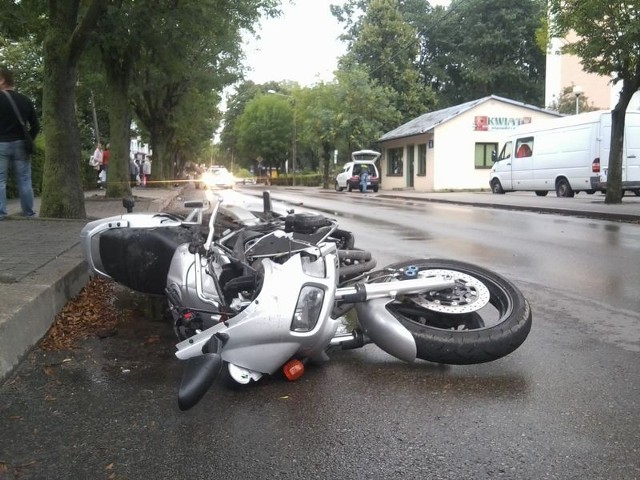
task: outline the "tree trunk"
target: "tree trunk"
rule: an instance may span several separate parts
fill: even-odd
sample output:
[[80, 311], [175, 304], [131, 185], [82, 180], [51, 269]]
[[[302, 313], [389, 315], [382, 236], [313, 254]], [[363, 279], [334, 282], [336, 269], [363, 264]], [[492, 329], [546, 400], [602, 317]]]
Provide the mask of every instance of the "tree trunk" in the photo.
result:
[[107, 190], [107, 196], [112, 198], [127, 197], [131, 196], [130, 173], [130, 141], [131, 111], [127, 95], [127, 82], [112, 74], [107, 74], [109, 89], [109, 111], [111, 156], [108, 169]]
[[158, 182], [155, 186], [172, 186], [174, 179], [174, 159], [169, 146], [170, 138], [166, 135], [163, 127], [159, 125], [152, 125], [150, 129], [150, 139], [153, 150], [153, 155], [154, 161], [153, 165], [152, 178]]
[[637, 82], [627, 80], [623, 80], [623, 84], [618, 103], [612, 111], [612, 125], [610, 145], [610, 151], [608, 163], [607, 184], [607, 189], [605, 199], [605, 204], [618, 204], [622, 202], [623, 193], [622, 188], [622, 177], [623, 153], [625, 121], [627, 107], [633, 95], [637, 89]]
[[80, 136], [75, 117], [75, 87], [77, 76], [77, 61], [70, 60], [69, 41], [72, 31], [67, 27], [68, 22], [50, 16], [44, 46], [43, 113], [45, 144], [45, 157], [43, 187], [40, 213], [42, 217], [85, 219], [86, 215], [80, 171], [81, 161]]
[[329, 186], [329, 174], [330, 170], [331, 150], [331, 145], [327, 142], [323, 142], [323, 188], [328, 190]]

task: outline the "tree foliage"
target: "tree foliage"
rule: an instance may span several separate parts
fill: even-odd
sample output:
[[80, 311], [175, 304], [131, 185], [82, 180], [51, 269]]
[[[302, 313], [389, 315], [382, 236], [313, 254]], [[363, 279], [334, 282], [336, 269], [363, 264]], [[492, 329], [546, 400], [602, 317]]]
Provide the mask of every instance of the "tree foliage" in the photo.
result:
[[536, 43], [536, 33], [544, 17], [544, 2], [537, 0], [453, 0], [447, 9], [436, 9], [429, 15], [424, 17], [424, 22], [419, 34], [421, 39], [421, 70], [425, 79], [439, 94], [439, 106], [446, 107], [494, 94], [536, 105], [544, 104], [545, 54]]
[[620, 203], [622, 199], [622, 158], [626, 110], [632, 97], [640, 88], [640, 3], [620, 0], [549, 0], [549, 8], [551, 19], [549, 26], [550, 36], [567, 38], [572, 32], [576, 37], [563, 48], [564, 52], [574, 54], [581, 58], [584, 71], [608, 76], [613, 75], [613, 84], [622, 83], [619, 99], [612, 113], [611, 147], [608, 168], [606, 203]]
[[[179, 149], [194, 150], [185, 146], [186, 135], [180, 140], [175, 140], [175, 132], [185, 133], [184, 123], [192, 125], [189, 145], [205, 143], [202, 136], [210, 137], [220, 116], [216, 107], [222, 88], [235, 80], [241, 72], [241, 30], [251, 31], [259, 16], [276, 14], [279, 0], [186, 0], [179, 2], [168, 0], [151, 1], [99, 0], [48, 2], [37, 0], [13, 0], [0, 4], [0, 25], [6, 37], [22, 40], [32, 38], [35, 43], [43, 45], [43, 121], [46, 139], [45, 175], [41, 214], [47, 217], [84, 218], [84, 198], [80, 181], [83, 165], [80, 136], [75, 113], [75, 97], [80, 61], [89, 47], [98, 46], [103, 62], [102, 91], [107, 92], [109, 135], [112, 146], [110, 177], [115, 179], [114, 185], [125, 186], [110, 193], [126, 193], [126, 174], [132, 105], [138, 105], [141, 119], [146, 111], [154, 110], [146, 119], [152, 118], [154, 132], [162, 132], [155, 137], [159, 152], [171, 152], [169, 163], [177, 158]], [[153, 98], [155, 110], [143, 102]], [[161, 161], [157, 173], [164, 175]]]
[[570, 85], [563, 88], [560, 96], [558, 100], [550, 105], [550, 109], [565, 115], [571, 115], [576, 114], [576, 100], [578, 104], [578, 113], [582, 113], [596, 110], [598, 109], [589, 103], [589, 99], [586, 95], [582, 94], [577, 99], [573, 91], [574, 85]]
[[[345, 71], [356, 69], [364, 69], [372, 80], [384, 87], [388, 87], [388, 93], [392, 95], [397, 110], [401, 113], [402, 121], [407, 121], [421, 114], [436, 103], [432, 90], [424, 87], [419, 80], [420, 74], [416, 62], [419, 51], [419, 47], [416, 30], [404, 18], [396, 0], [371, 0], [366, 3], [366, 11], [356, 20], [350, 19], [345, 21], [351, 26], [343, 37], [349, 44], [349, 52], [340, 60], [339, 69]], [[354, 2], [346, 5], [343, 10], [333, 9], [338, 18], [345, 19], [345, 14], [353, 14], [357, 6], [364, 7], [364, 2]]]
[[243, 113], [238, 119], [236, 125], [237, 146], [240, 153], [251, 162], [257, 162], [266, 167], [274, 167], [282, 170], [285, 160], [290, 160], [293, 130], [294, 112], [294, 106], [290, 100], [281, 96], [270, 94], [262, 94], [255, 97], [247, 103]]

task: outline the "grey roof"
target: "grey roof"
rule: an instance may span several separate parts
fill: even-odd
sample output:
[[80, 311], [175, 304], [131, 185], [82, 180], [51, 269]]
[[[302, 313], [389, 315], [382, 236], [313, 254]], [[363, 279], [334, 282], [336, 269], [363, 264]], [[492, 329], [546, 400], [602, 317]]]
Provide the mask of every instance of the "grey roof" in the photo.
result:
[[384, 141], [416, 135], [424, 133], [439, 125], [444, 123], [469, 110], [474, 108], [481, 104], [491, 100], [495, 100], [526, 108], [559, 116], [563, 116], [556, 112], [544, 109], [531, 105], [494, 95], [483, 98], [440, 110], [424, 114], [384, 134], [378, 141]]

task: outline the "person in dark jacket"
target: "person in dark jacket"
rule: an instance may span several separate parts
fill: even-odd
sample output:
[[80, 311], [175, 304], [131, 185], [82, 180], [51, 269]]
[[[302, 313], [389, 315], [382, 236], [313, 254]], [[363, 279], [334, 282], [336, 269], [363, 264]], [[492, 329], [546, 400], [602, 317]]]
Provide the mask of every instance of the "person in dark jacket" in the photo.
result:
[[7, 216], [6, 188], [9, 165], [13, 167], [20, 199], [22, 215], [26, 217], [32, 217], [36, 214], [33, 209], [34, 196], [32, 184], [30, 155], [25, 147], [25, 134], [22, 126], [7, 95], [10, 96], [17, 108], [24, 123], [28, 125], [30, 137], [34, 139], [39, 132], [40, 126], [32, 101], [26, 96], [15, 91], [13, 72], [4, 66], [0, 66], [0, 118], [0, 221]]

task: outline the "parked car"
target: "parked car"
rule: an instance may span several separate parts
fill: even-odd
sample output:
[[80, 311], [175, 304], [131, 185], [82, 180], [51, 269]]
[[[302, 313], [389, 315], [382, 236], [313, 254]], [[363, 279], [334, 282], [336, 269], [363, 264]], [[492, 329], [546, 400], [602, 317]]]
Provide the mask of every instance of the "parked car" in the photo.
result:
[[[352, 153], [350, 162], [346, 163], [342, 171], [336, 176], [335, 185], [335, 189], [340, 192], [346, 188], [350, 193], [354, 189], [365, 191], [370, 189], [374, 192], [379, 191], [380, 177], [376, 162], [380, 157], [382, 153], [371, 150], [360, 150]], [[361, 177], [365, 171], [369, 173], [364, 187], [361, 183]]]
[[235, 185], [236, 181], [232, 174], [223, 166], [214, 165], [210, 167], [202, 173], [200, 177], [196, 182], [196, 188], [231, 188]]

